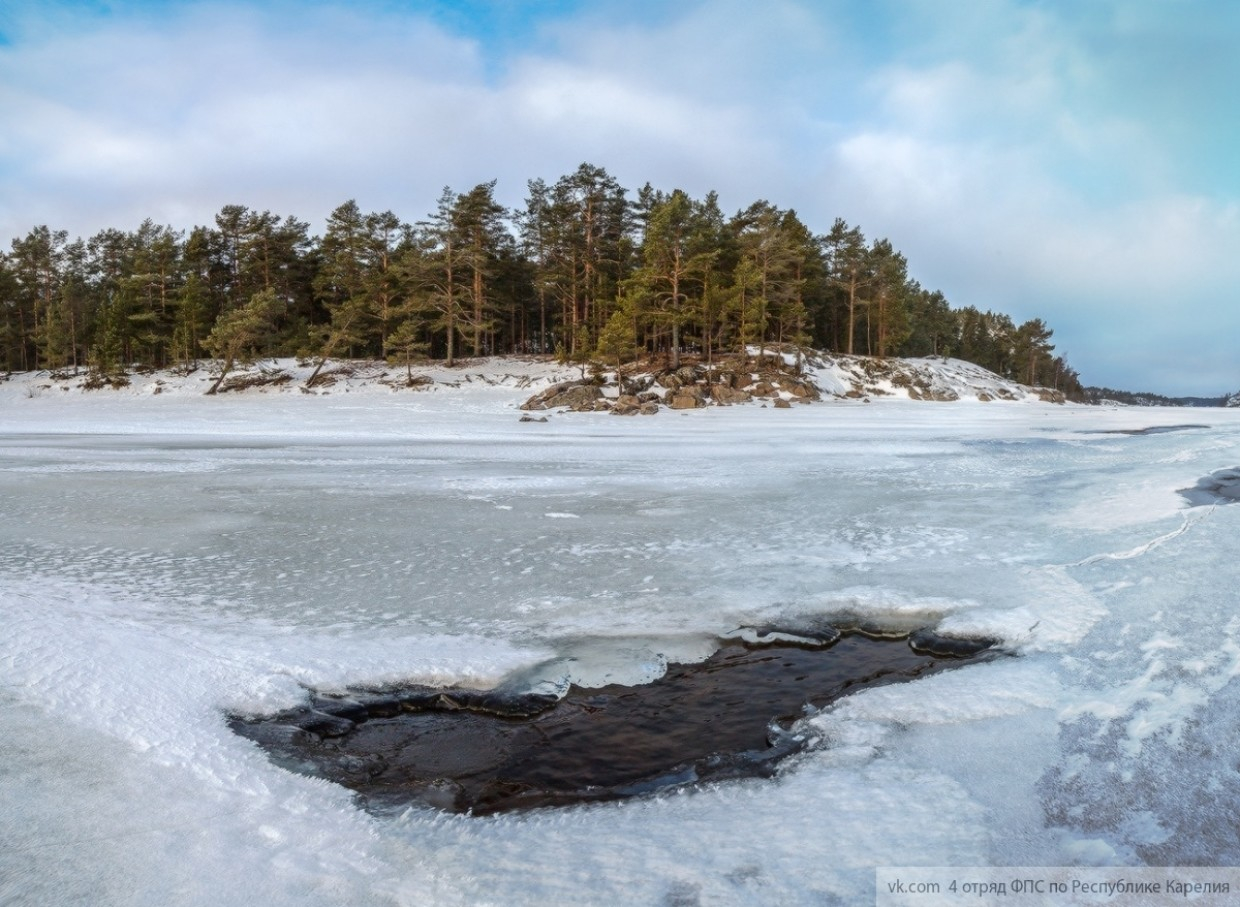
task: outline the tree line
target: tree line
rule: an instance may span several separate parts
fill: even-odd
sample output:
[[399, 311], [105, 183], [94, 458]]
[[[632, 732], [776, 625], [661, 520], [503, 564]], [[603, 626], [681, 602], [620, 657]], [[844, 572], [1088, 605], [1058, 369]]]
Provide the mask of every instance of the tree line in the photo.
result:
[[909, 273], [907, 259], [886, 239], [871, 239], [841, 218], [819, 235], [794, 212], [761, 200], [725, 216], [713, 191], [702, 198], [645, 187], [631, 194], [601, 167], [584, 164], [552, 183], [531, 179], [523, 207], [510, 211], [496, 201], [494, 180], [460, 193], [446, 187], [430, 214], [411, 225], [390, 211], [366, 212], [351, 200], [332, 211], [321, 238], [295, 217], [228, 204], [206, 225], [185, 232], [147, 220], [132, 232], [108, 228], [85, 240], [39, 225], [0, 254], [0, 356], [7, 371], [88, 368], [107, 376], [138, 366], [177, 367], [216, 357], [228, 368], [248, 356], [344, 357], [386, 358], [398, 362], [510, 353], [556, 353], [564, 360], [621, 364], [643, 356], [662, 355], [674, 366], [688, 353], [706, 360], [757, 345], [788, 343], [870, 356], [950, 356], [970, 360], [1011, 379], [1080, 394], [1078, 375], [1054, 352], [1051, 329], [1039, 318], [1017, 325], [1005, 314], [951, 306], [941, 291], [924, 289]]

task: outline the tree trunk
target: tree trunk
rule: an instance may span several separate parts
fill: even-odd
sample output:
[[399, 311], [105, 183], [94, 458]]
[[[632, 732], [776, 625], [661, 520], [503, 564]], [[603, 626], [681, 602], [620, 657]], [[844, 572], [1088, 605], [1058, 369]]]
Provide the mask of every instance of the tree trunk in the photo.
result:
[[232, 369], [235, 363], [235, 356], [229, 355], [226, 360], [222, 369], [220, 376], [212, 386], [206, 393], [206, 395], [215, 395], [218, 391], [227, 375]]
[[856, 305], [856, 295], [857, 283], [855, 270], [850, 277], [849, 291], [847, 353], [854, 356], [855, 319]]

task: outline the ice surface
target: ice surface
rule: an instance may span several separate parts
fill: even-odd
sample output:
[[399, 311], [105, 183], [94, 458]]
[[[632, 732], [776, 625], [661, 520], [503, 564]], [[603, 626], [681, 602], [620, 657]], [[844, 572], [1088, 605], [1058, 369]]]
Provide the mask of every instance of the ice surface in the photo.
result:
[[[1178, 491], [1240, 463], [1240, 411], [1194, 410], [1204, 430], [1103, 434], [1184, 423], [1178, 410], [1076, 408], [1029, 403], [824, 403], [781, 411], [735, 406], [639, 419], [553, 414], [547, 424], [520, 424], [516, 406], [532, 392], [527, 378], [458, 376], [427, 391], [203, 397], [186, 393], [30, 393], [0, 384], [0, 903], [140, 904], [709, 903], [857, 903], [871, 899], [875, 865], [1240, 862], [1240, 777], [1234, 757], [1240, 712], [1240, 566], [1234, 554], [1240, 507], [1195, 506]], [[688, 793], [562, 811], [475, 819], [420, 809], [382, 820], [359, 810], [342, 788], [281, 770], [225, 726], [225, 711], [275, 712], [315, 689], [408, 682], [486, 687], [502, 682], [638, 682], [669, 660], [691, 660], [710, 636], [842, 614], [880, 622], [937, 623], [943, 632], [998, 637], [1018, 656], [852, 697], [804, 722], [820, 740], [769, 780], [725, 783]]]

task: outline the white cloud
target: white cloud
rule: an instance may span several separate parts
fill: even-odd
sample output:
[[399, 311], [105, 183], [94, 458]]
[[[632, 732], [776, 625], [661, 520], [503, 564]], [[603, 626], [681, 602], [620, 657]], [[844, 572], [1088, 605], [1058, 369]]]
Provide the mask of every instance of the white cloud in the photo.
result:
[[[554, 179], [586, 160], [606, 167], [631, 189], [646, 181], [699, 194], [718, 188], [725, 210], [762, 198], [797, 209], [809, 226], [825, 231], [839, 215], [906, 252], [914, 276], [954, 301], [1048, 320], [1087, 378], [1122, 385], [1124, 363], [1111, 355], [1122, 329], [1126, 348], [1155, 347], [1178, 330], [1190, 305], [1220, 333], [1240, 328], [1230, 300], [1240, 229], [1235, 205], [1182, 187], [1157, 124], [1098, 100], [1111, 74], [1052, 10], [999, 0], [957, 8], [937, 3], [899, 2], [886, 47], [864, 46], [856, 25], [808, 3], [752, 4], [728, 1], [681, 6], [650, 21], [617, 21], [605, 5], [545, 26], [537, 46], [505, 61], [487, 60], [481, 46], [412, 15], [318, 5], [273, 12], [246, 5], [193, 5], [162, 18], [102, 20], [74, 27], [63, 22], [0, 48], [0, 244], [41, 222], [87, 235], [105, 226], [133, 227], [147, 216], [182, 227], [206, 222], [227, 202], [320, 221], [350, 196], [366, 209], [390, 208], [411, 221], [427, 214], [445, 183], [461, 190], [496, 177], [501, 200], [517, 205], [530, 177]], [[1240, 385], [1220, 356], [1219, 370], [1200, 381]]]

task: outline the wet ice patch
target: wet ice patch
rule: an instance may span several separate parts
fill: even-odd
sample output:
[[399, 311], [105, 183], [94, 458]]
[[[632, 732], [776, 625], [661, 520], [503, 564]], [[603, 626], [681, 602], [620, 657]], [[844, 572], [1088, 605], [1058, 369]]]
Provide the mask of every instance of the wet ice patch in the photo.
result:
[[1131, 428], [1096, 430], [1088, 433], [1095, 434], [1111, 435], [1144, 436], [1198, 430], [1205, 430], [1211, 427], [1203, 424], [1180, 424], [1178, 425], [1152, 426], [1139, 428]]
[[1193, 506], [1205, 506], [1217, 504], [1227, 504], [1240, 501], [1240, 467], [1230, 467], [1217, 470], [1202, 478], [1192, 488], [1180, 489], [1179, 493]]

